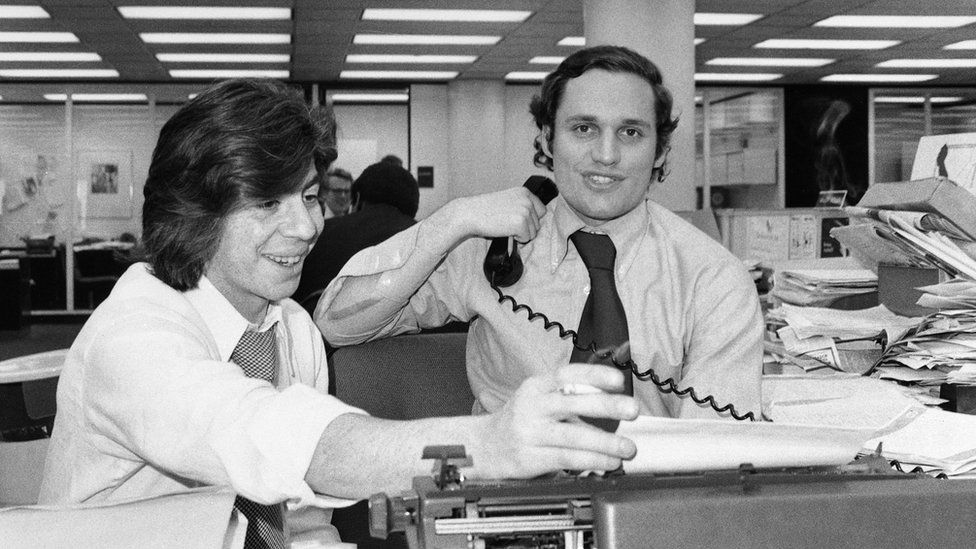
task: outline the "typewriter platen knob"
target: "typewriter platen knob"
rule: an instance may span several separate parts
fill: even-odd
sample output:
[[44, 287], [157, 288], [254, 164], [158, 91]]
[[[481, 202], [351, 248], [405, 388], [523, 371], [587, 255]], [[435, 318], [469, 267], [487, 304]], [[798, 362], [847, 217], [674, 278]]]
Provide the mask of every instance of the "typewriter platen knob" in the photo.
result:
[[406, 531], [407, 527], [411, 525], [413, 520], [413, 509], [404, 498], [399, 496], [389, 497], [384, 493], [371, 495], [368, 501], [370, 535], [374, 538], [386, 539], [390, 533]]

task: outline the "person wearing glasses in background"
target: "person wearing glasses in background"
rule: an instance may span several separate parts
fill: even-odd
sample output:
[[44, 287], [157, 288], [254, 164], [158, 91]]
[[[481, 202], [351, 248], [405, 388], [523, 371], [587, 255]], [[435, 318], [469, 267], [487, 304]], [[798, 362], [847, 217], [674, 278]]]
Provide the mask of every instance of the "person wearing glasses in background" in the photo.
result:
[[349, 213], [351, 205], [351, 189], [354, 179], [350, 172], [340, 168], [332, 168], [327, 173], [321, 189], [321, 193], [327, 209], [325, 213], [326, 218], [341, 216]]

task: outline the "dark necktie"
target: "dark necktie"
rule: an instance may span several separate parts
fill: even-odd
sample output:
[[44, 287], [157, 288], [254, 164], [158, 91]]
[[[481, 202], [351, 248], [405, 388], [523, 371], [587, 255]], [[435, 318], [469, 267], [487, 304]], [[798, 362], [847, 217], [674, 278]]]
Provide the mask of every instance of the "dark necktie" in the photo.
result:
[[[275, 333], [275, 324], [269, 329], [263, 332], [246, 331], [231, 354], [230, 361], [238, 365], [248, 377], [263, 379], [273, 384], [276, 380], [278, 368], [278, 357]], [[235, 507], [247, 518], [248, 523], [244, 546], [245, 549], [285, 549], [283, 517], [280, 504], [266, 505], [257, 503], [241, 496], [236, 496]]]
[[[586, 349], [594, 343], [599, 354], [613, 349], [616, 362], [623, 364], [630, 358], [629, 347], [625, 345], [629, 340], [626, 315], [615, 285], [614, 272], [616, 250], [609, 236], [578, 231], [570, 237], [587, 269], [590, 279], [590, 291], [584, 306], [577, 332], [578, 336], [577, 343]], [[581, 351], [574, 346], [570, 361], [577, 362], [614, 365], [609, 356], [602, 360], [588, 351]], [[615, 420], [584, 418], [587, 422], [610, 432], [615, 431], [619, 422]], [[624, 370], [625, 380], [624, 394], [633, 395], [633, 379], [631, 370]]]

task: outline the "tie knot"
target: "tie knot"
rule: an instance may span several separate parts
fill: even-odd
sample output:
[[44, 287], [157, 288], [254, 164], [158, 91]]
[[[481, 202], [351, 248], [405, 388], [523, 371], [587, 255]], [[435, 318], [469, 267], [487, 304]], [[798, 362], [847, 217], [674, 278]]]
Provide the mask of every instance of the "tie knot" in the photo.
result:
[[582, 231], [578, 231], [569, 236], [575, 246], [587, 269], [599, 269], [613, 271], [616, 252], [612, 240], [606, 235], [590, 233]]

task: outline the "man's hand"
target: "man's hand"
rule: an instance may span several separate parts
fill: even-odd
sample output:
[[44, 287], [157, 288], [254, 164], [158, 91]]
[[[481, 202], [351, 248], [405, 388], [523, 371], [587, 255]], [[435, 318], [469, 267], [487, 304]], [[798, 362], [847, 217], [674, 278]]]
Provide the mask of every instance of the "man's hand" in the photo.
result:
[[623, 389], [623, 375], [617, 370], [603, 365], [568, 364], [550, 375], [533, 377], [526, 380], [507, 403], [496, 412], [483, 418], [483, 431], [477, 434], [478, 448], [468, 448], [474, 459], [472, 475], [484, 478], [527, 478], [558, 470], [614, 470], [620, 466], [622, 459], [632, 458], [637, 451], [633, 441], [579, 421], [579, 416], [631, 420], [639, 413], [635, 398], [615, 393]]
[[541, 218], [546, 214], [546, 206], [525, 187], [516, 187], [507, 190], [455, 199], [431, 215], [424, 223], [425, 239], [441, 239], [446, 241], [441, 245], [446, 251], [469, 237], [513, 237], [519, 242], [524, 243], [533, 239], [538, 233]]

